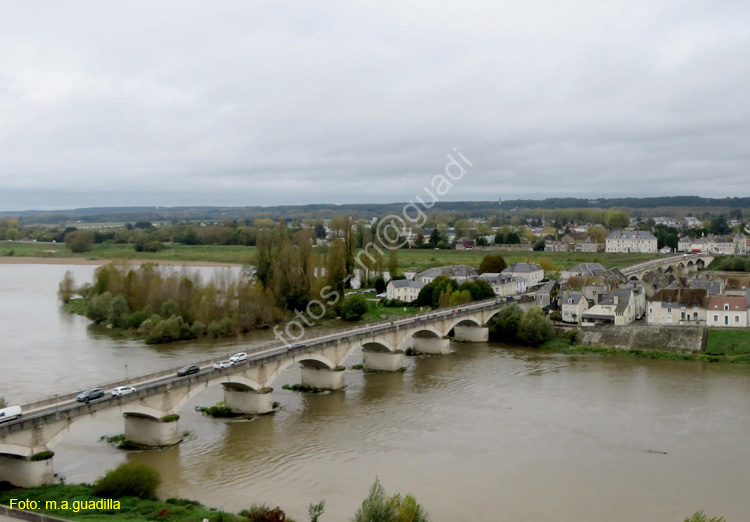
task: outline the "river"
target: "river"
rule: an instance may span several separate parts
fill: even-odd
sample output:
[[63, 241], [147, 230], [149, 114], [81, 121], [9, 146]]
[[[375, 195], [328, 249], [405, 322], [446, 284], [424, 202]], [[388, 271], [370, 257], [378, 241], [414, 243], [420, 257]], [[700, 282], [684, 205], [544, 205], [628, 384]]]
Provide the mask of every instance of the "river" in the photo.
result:
[[[437, 521], [533, 521], [584, 522], [679, 521], [701, 508], [734, 522], [746, 521], [750, 508], [748, 469], [750, 462], [750, 370], [747, 366], [592, 356], [571, 356], [491, 343], [457, 345], [451, 356], [406, 358], [407, 370], [404, 374], [369, 374], [347, 369], [345, 391], [319, 395], [303, 395], [281, 389], [282, 384], [299, 382], [299, 368], [290, 369], [275, 383], [274, 399], [284, 406], [278, 414], [249, 421], [211, 420], [194, 411], [196, 405], [211, 405], [223, 399], [221, 389], [210, 389], [182, 410], [180, 428], [190, 432], [183, 444], [166, 450], [126, 453], [98, 440], [100, 436], [122, 433], [122, 419], [108, 414], [74, 424], [69, 436], [55, 448], [55, 469], [69, 482], [92, 481], [125, 459], [155, 465], [163, 475], [160, 497], [184, 497], [235, 512], [256, 502], [284, 508], [290, 516], [304, 522], [307, 504], [327, 499], [325, 522], [348, 521], [377, 475], [389, 493], [412, 492]], [[114, 339], [89, 327], [87, 319], [65, 314], [56, 299], [57, 285], [66, 270], [72, 270], [78, 282], [89, 281], [95, 266], [0, 265], [0, 394], [15, 403], [122, 377], [127, 369], [130, 375], [174, 366], [212, 354], [233, 352], [255, 340], [268, 339], [268, 330], [241, 340], [190, 342], [152, 348], [137, 341]], [[346, 363], [348, 367], [362, 361], [357, 353]]]

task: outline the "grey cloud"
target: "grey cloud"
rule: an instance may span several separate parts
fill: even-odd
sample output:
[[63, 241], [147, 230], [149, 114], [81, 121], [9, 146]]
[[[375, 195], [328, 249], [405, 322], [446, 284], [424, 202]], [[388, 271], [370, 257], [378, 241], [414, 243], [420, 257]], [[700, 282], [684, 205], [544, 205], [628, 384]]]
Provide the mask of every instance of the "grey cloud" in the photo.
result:
[[330, 202], [405, 201], [416, 195], [445, 164], [445, 156], [457, 146], [476, 166], [457, 183], [445, 199], [489, 199], [515, 197], [693, 194], [716, 196], [747, 194], [749, 109], [743, 95], [750, 76], [746, 58], [750, 49], [750, 6], [744, 2], [558, 1], [445, 3], [420, 1], [365, 4], [346, 2], [139, 2], [5, 3], [0, 21], [0, 209], [155, 204], [204, 204], [239, 205]]

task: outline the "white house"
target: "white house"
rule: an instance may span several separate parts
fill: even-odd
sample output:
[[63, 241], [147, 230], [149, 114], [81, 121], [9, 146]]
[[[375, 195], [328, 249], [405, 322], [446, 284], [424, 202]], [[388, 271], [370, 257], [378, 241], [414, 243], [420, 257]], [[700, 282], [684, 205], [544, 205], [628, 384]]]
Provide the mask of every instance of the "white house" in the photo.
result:
[[513, 263], [501, 272], [505, 274], [522, 277], [522, 278], [526, 279], [527, 284], [527, 288], [540, 284], [544, 277], [544, 270], [538, 265], [534, 263]]
[[561, 313], [563, 322], [581, 324], [583, 313], [589, 308], [588, 301], [579, 293], [571, 293], [561, 300]]
[[476, 279], [484, 281], [491, 285], [496, 295], [500, 297], [504, 297], [516, 295], [525, 292], [527, 287], [527, 281], [522, 277], [499, 273], [483, 273]]
[[748, 327], [748, 321], [747, 305], [745, 297], [723, 296], [714, 296], [709, 298], [707, 313], [707, 326], [740, 327]]
[[425, 283], [406, 279], [389, 281], [386, 290], [386, 296], [388, 300], [397, 299], [404, 302], [411, 302], [417, 299], [420, 291], [425, 285]]
[[612, 290], [603, 296], [600, 302], [582, 314], [582, 325], [591, 326], [597, 324], [624, 325], [631, 323], [636, 319], [636, 300], [633, 289], [629, 288]]
[[708, 300], [706, 289], [697, 289], [669, 288], [660, 290], [649, 299], [648, 305], [647, 322], [651, 324], [676, 325], [697, 325], [706, 324], [706, 307]]
[[657, 238], [649, 231], [613, 231], [606, 239], [606, 253], [657, 253]]

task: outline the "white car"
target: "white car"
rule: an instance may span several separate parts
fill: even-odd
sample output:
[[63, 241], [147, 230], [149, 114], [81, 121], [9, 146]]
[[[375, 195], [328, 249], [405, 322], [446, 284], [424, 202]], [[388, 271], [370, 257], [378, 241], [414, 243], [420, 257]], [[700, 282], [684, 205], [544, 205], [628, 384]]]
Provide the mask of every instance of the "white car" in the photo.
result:
[[8, 421], [22, 417], [22, 408], [19, 406], [11, 406], [1, 409], [0, 410], [0, 423]]
[[114, 397], [118, 397], [126, 395], [134, 392], [137, 391], [135, 387], [129, 386], [122, 386], [120, 387], [115, 388], [111, 391], [111, 395]]
[[241, 352], [239, 352], [230, 357], [229, 361], [230, 361], [234, 364], [246, 360], [248, 357], [247, 353]]
[[230, 360], [223, 360], [225, 361], [220, 361], [214, 364], [213, 367], [214, 370], [218, 370], [228, 368], [232, 366], [233, 362]]

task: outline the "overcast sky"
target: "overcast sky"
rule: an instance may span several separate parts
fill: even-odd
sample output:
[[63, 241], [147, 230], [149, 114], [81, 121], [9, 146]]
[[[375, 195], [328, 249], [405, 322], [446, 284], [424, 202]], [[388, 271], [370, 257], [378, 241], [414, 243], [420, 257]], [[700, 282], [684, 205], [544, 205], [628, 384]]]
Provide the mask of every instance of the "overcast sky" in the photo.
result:
[[745, 0], [680, 1], [490, 0], [485, 2], [391, 1], [265, 1], [24, 2], [0, 0], [0, 210], [136, 205], [235, 205], [406, 201], [423, 192], [455, 146], [475, 165], [441, 200], [558, 196], [675, 195], [750, 196], [750, 3]]

